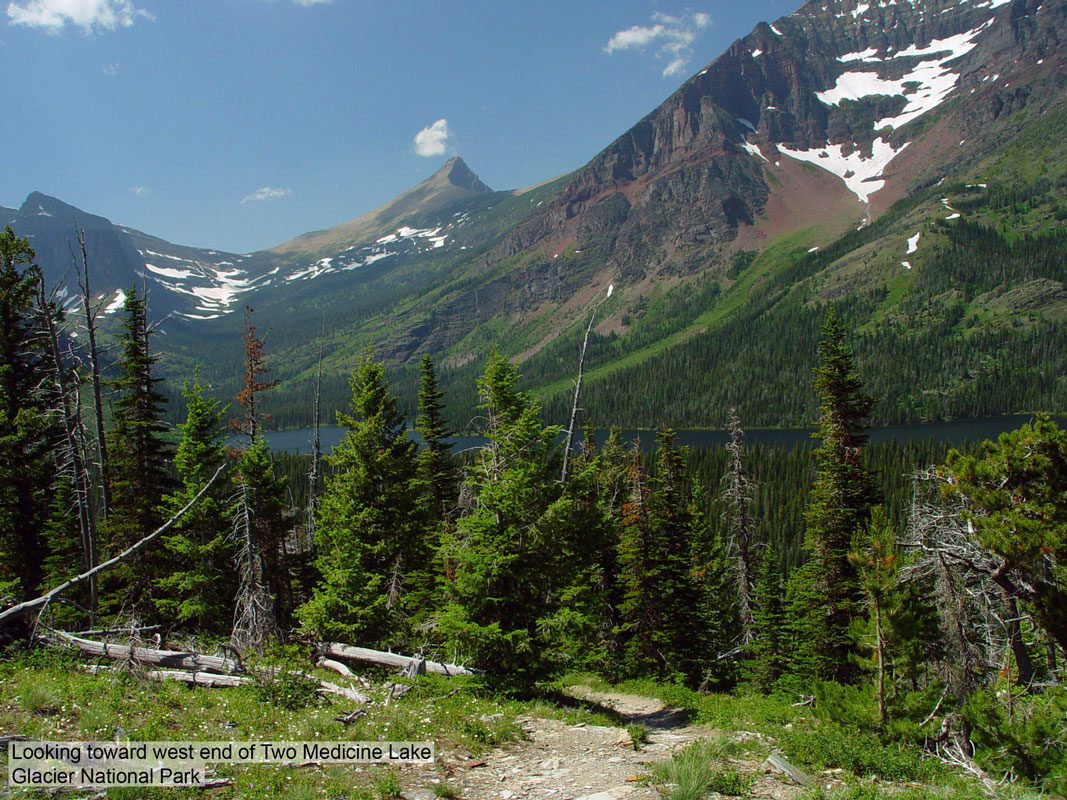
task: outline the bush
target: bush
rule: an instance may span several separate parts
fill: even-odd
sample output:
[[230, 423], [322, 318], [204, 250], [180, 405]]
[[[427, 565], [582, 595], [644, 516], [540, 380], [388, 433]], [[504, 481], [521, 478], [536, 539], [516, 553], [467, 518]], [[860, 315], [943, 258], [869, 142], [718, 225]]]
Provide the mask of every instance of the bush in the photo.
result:
[[859, 776], [873, 776], [889, 780], [927, 781], [936, 778], [942, 771], [936, 762], [924, 758], [918, 749], [898, 744], [881, 744], [869, 734], [833, 723], [824, 722], [810, 730], [783, 731], [780, 741], [789, 759], [816, 768], [839, 767]]

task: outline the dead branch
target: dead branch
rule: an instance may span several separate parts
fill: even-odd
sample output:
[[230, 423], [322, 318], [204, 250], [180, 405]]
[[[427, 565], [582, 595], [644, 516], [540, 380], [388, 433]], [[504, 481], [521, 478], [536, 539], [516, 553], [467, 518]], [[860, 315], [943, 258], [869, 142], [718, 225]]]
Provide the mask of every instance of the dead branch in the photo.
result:
[[481, 670], [475, 669], [453, 664], [444, 664], [413, 657], [373, 650], [335, 642], [328, 642], [320, 646], [320, 653], [325, 656], [377, 664], [402, 669], [407, 669], [423, 661], [426, 672], [450, 676], [455, 675], [468, 675], [481, 674]]
[[112, 569], [133, 554], [141, 550], [165, 532], [192, 507], [196, 504], [221, 473], [225, 467], [221, 465], [214, 475], [188, 503], [160, 527], [134, 544], [118, 555], [67, 581], [38, 598], [20, 603], [0, 613], [0, 623], [7, 619], [21, 615], [36, 608], [45, 606], [56, 596], [88, 580], [105, 571]]

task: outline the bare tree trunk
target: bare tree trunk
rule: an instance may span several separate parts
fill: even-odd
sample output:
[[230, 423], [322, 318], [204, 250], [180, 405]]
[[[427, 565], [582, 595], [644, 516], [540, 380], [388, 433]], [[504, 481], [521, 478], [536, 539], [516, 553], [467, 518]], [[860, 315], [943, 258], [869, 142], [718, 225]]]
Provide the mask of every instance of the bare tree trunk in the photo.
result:
[[80, 287], [82, 295], [87, 333], [93, 390], [94, 395], [97, 444], [101, 490], [101, 513], [104, 520], [108, 517], [110, 509], [110, 486], [107, 447], [103, 419], [101, 376], [96, 338], [95, 311], [93, 307], [90, 285], [87, 252], [84, 231], [76, 228], [81, 254], [81, 263], [78, 270]]
[[277, 631], [273, 601], [265, 582], [262, 550], [254, 532], [252, 514], [248, 501], [247, 486], [243, 477], [240, 477], [240, 492], [235, 520], [234, 534], [239, 546], [237, 559], [239, 571], [239, 586], [236, 602], [235, 622], [231, 637], [234, 646], [240, 649], [252, 649], [261, 653], [266, 643]]
[[324, 320], [323, 329], [320, 335], [320, 340], [313, 407], [313, 431], [312, 456], [308, 478], [308, 497], [306, 509], [305, 532], [305, 553], [311, 553], [314, 547], [315, 514], [317, 505], [319, 482], [319, 464], [321, 456], [320, 416], [320, 396], [324, 337]]
[[881, 602], [877, 601], [873, 605], [876, 642], [877, 677], [876, 693], [879, 718], [879, 730], [885, 732], [887, 718], [885, 696], [885, 643], [881, 615]]
[[566, 483], [568, 475], [571, 449], [573, 445], [578, 407], [584, 371], [584, 362], [591, 330], [596, 317], [596, 313], [601, 302], [612, 294], [614, 287], [612, 283], [608, 288], [606, 294], [597, 301], [590, 316], [580, 353], [575, 391], [567, 433], [567, 439], [564, 451], [561, 475], [561, 482]]
[[[54, 379], [60, 400], [59, 412], [62, 418], [65, 441], [73, 474], [72, 481], [78, 515], [79, 531], [82, 545], [84, 567], [90, 571], [96, 564], [96, 534], [89, 477], [84, 462], [81, 444], [78, 434], [80, 423], [80, 400], [75, 407], [79, 416], [74, 417], [71, 407], [69, 390], [59, 344], [55, 319], [49, 311], [49, 304], [42, 283], [39, 296], [51, 357], [54, 364]], [[97, 606], [97, 590], [95, 576], [89, 578], [90, 604], [90, 621], [95, 614]]]
[[1005, 561], [992, 577], [993, 582], [1000, 588], [1008, 609], [1008, 617], [1005, 622], [1012, 652], [1015, 658], [1018, 672], [1016, 683], [1027, 688], [1032, 682], [1034, 675], [1032, 663], [1024, 641], [1022, 637], [1019, 612], [1016, 596], [1016, 587], [1007, 575], [1009, 564]]
[[729, 414], [731, 441], [727, 446], [730, 456], [730, 467], [726, 479], [728, 484], [723, 496], [730, 508], [731, 522], [731, 532], [730, 547], [734, 555], [742, 630], [742, 645], [753, 640], [755, 622], [753, 604], [755, 577], [751, 556], [752, 534], [749, 513], [749, 503], [751, 496], [751, 483], [744, 464], [744, 433], [735, 409], [731, 408]]

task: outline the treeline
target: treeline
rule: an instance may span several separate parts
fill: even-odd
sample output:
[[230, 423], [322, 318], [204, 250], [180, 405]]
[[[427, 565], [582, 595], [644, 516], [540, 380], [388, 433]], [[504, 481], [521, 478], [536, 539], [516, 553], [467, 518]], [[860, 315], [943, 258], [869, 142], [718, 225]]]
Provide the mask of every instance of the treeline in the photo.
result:
[[[568, 670], [591, 670], [612, 678], [653, 677], [701, 688], [781, 692], [832, 708], [886, 740], [924, 747], [966, 767], [1063, 789], [1064, 751], [1052, 745], [1067, 707], [1060, 677], [1067, 643], [1067, 436], [1043, 416], [976, 453], [947, 452], [939, 465], [902, 477], [900, 464], [920, 451], [869, 449], [864, 430], [874, 410], [832, 307], [818, 335], [815, 379], [802, 378], [819, 407], [818, 447], [789, 454], [748, 450], [739, 416], [731, 414], [732, 443], [725, 450], [693, 458], [665, 426], [647, 458], [614, 435], [598, 447], [586, 436], [564, 462], [559, 426], [547, 425], [510, 362], [493, 352], [476, 384], [482, 445], [459, 464], [447, 445], [446, 399], [429, 358], [422, 360], [415, 424], [423, 444], [408, 439], [406, 415], [370, 351], [350, 378], [350, 401], [339, 421], [348, 431], [324, 468], [314, 453], [304, 501], [296, 508], [261, 436], [263, 398], [271, 391], [266, 353], [248, 312], [244, 328], [244, 387], [235, 399], [244, 447], [225, 450], [226, 414], [194, 377], [185, 385], [186, 416], [173, 457], [161, 423], [163, 399], [155, 390], [143, 301], [133, 289], [126, 301], [111, 420], [101, 440], [86, 433], [79, 376], [52, 341], [63, 314], [43, 295], [28, 245], [7, 232], [0, 237], [0, 389], [0, 442], [3, 581], [5, 595], [29, 598], [172, 521], [161, 541], [42, 613], [41, 622], [79, 626], [116, 614], [230, 639], [239, 648], [258, 651], [292, 636], [415, 652], [481, 667], [493, 684], [526, 691]], [[173, 515], [199, 494], [201, 498], [179, 519]]]

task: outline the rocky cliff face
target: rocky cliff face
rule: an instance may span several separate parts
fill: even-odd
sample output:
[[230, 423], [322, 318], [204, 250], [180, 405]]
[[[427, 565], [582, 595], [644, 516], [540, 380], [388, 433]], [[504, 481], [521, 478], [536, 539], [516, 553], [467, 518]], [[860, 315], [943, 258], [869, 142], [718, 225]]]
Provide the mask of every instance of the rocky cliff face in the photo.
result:
[[963, 115], [971, 125], [1020, 107], [1029, 94], [1025, 87], [986, 93], [996, 80], [1008, 89], [1008, 73], [1037, 66], [1044, 55], [1058, 50], [1064, 3], [1033, 0], [963, 0], [815, 0], [772, 24], [761, 24], [682, 86], [661, 105], [579, 170], [553, 202], [506, 237], [498, 253], [502, 257], [542, 248], [549, 259], [568, 242], [594, 247], [622, 276], [663, 270], [688, 271], [720, 259], [740, 227], [754, 225], [767, 210], [768, 199], [774, 192], [773, 165], [786, 157], [804, 161], [835, 174], [863, 207], [892, 180], [899, 186], [918, 177], [914, 168], [904, 175], [890, 165], [947, 103], [982, 91], [984, 96]]

